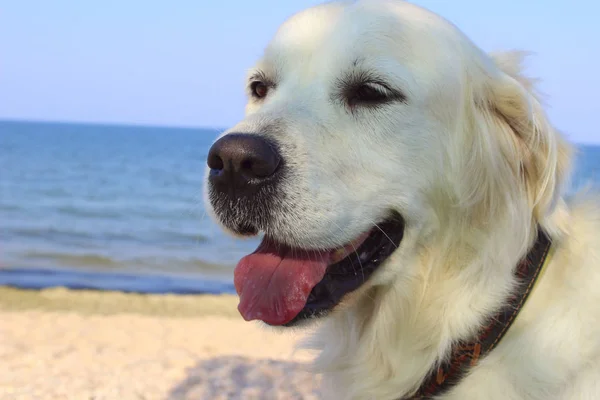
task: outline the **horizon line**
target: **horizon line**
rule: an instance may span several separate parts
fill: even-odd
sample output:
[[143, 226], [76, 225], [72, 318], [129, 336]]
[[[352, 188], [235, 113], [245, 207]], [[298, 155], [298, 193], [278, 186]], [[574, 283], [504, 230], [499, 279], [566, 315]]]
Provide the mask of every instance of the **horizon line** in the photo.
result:
[[96, 121], [66, 120], [38, 119], [12, 118], [6, 118], [0, 117], [0, 123], [4, 122], [15, 123], [25, 123], [44, 124], [67, 125], [98, 126], [113, 127], [127, 127], [147, 129], [157, 128], [189, 130], [210, 130], [218, 132], [226, 130], [226, 128], [210, 126], [204, 126], [200, 125], [196, 126], [188, 125], [177, 125], [141, 123], [132, 122]]
[[[228, 128], [217, 127], [205, 125], [206, 126], [199, 125], [195, 126], [187, 125], [181, 125], [155, 124], [128, 122], [116, 122], [112, 121], [108, 122], [98, 121], [64, 120], [38, 119], [8, 118], [0, 117], [0, 123], [4, 122], [13, 123], [25, 123], [44, 124], [67, 125], [97, 126], [114, 127], [125, 127], [147, 129], [157, 128], [166, 129], [193, 130], [208, 130], [216, 132], [223, 132]], [[577, 145], [600, 147], [600, 141], [577, 141], [567, 138], [570, 143]]]

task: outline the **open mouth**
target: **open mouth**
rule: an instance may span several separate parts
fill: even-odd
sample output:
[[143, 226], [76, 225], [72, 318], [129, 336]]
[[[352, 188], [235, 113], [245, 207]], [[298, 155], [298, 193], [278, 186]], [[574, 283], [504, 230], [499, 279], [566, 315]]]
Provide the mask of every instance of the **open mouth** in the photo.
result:
[[269, 237], [265, 237], [255, 252], [241, 259], [235, 270], [234, 275], [235, 288], [240, 298], [238, 309], [245, 320], [261, 320], [270, 325], [281, 325], [290, 326], [305, 319], [325, 315], [337, 305], [346, 294], [358, 289], [399, 246], [404, 234], [404, 221], [398, 214], [374, 227], [351, 242], [339, 248], [327, 250], [311, 250], [295, 248], [284, 245]]

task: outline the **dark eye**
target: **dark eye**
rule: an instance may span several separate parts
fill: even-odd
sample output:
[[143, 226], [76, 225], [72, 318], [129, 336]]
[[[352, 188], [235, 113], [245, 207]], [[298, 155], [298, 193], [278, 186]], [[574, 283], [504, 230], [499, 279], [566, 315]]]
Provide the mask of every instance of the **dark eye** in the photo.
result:
[[269, 89], [267, 85], [264, 82], [260, 81], [255, 81], [253, 82], [252, 82], [250, 87], [252, 96], [256, 98], [264, 98], [267, 94]]
[[361, 105], [370, 106], [374, 106], [385, 103], [392, 100], [392, 95], [388, 89], [376, 83], [362, 83], [348, 89], [346, 96], [349, 107], [353, 107]]

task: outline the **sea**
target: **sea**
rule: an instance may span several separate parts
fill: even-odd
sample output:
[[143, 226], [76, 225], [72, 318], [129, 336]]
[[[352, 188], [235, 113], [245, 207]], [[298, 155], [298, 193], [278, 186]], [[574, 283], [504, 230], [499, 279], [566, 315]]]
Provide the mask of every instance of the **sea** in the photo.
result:
[[[234, 291], [232, 283], [233, 269], [238, 260], [255, 249], [258, 243], [257, 239], [235, 239], [224, 234], [206, 214], [203, 204], [203, 183], [206, 157], [210, 146], [218, 134], [218, 130], [12, 121], [0, 121], [0, 285], [31, 289], [58, 287], [149, 293], [229, 293]], [[585, 184], [600, 185], [600, 147], [580, 145], [570, 192]]]

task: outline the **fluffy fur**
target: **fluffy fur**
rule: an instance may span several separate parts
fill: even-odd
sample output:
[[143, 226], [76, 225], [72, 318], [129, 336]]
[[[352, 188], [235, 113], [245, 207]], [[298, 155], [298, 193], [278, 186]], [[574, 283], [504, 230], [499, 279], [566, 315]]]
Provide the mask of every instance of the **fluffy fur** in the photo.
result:
[[[554, 239], [554, 255], [517, 320], [496, 349], [479, 363], [459, 385], [439, 399], [474, 400], [569, 400], [600, 399], [600, 214], [597, 199], [590, 197], [567, 203], [561, 190], [569, 175], [571, 148], [550, 123], [530, 80], [521, 73], [522, 53], [485, 54], [454, 26], [431, 12], [402, 1], [361, 0], [328, 3], [297, 14], [284, 23], [251, 73], [266, 76], [273, 85], [266, 99], [249, 99], [246, 118], [227, 132], [258, 132], [278, 141], [290, 172], [272, 211], [275, 222], [266, 228], [269, 234], [292, 245], [310, 248], [340, 246], [358, 236], [393, 208], [406, 218], [405, 237], [398, 249], [362, 288], [348, 296], [331, 315], [322, 320], [309, 345], [320, 352], [313, 366], [324, 375], [324, 389], [331, 399], [395, 399], [414, 392], [432, 367], [447, 355], [452, 344], [475, 333], [486, 317], [501, 306], [515, 283], [512, 272], [535, 239], [537, 223], [544, 227]], [[349, 109], [334, 96], [340, 78], [371, 71], [405, 94], [406, 100], [375, 108]]]

